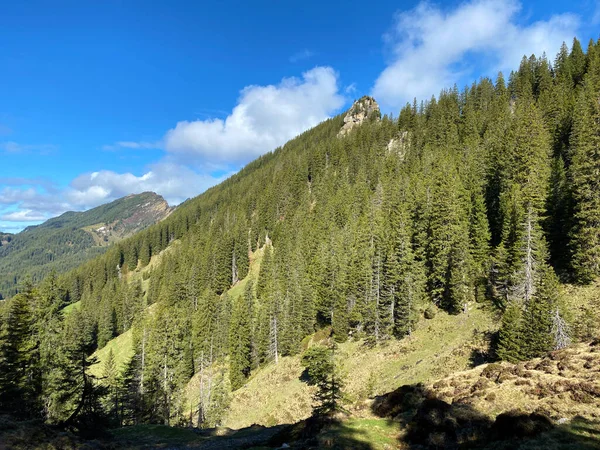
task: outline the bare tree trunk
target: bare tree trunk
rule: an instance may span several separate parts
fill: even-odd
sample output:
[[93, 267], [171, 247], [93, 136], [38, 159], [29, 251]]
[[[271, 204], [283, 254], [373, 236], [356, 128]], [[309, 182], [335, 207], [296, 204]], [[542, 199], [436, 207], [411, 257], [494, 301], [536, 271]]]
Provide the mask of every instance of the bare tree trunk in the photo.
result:
[[564, 348], [570, 345], [571, 341], [570, 335], [567, 323], [565, 321], [561, 316], [558, 307], [557, 307], [553, 316], [553, 332], [555, 344], [553, 349], [558, 350]]
[[170, 424], [170, 401], [168, 391], [168, 380], [167, 357], [166, 353], [164, 357], [163, 372], [163, 387], [165, 399], [166, 414], [165, 423], [168, 427]]
[[141, 364], [140, 385], [140, 394], [143, 398], [145, 392], [144, 387], [144, 381], [145, 361], [145, 357], [146, 335], [146, 325], [144, 324], [142, 339], [142, 345]]
[[532, 214], [531, 207], [529, 207], [526, 225], [526, 245], [525, 268], [524, 293], [524, 299], [526, 304], [528, 305], [535, 292], [534, 277], [534, 266], [535, 262], [533, 254], [532, 219]]
[[234, 285], [239, 281], [238, 276], [238, 270], [236, 262], [236, 259], [235, 248], [232, 255], [232, 285]]
[[199, 426], [203, 423], [205, 419], [204, 404], [204, 364], [205, 366], [204, 359], [204, 354], [202, 351], [200, 362], [200, 389], [198, 407], [198, 420], [197, 425]]
[[278, 329], [277, 316], [273, 315], [271, 322], [271, 328], [270, 332], [271, 336], [270, 341], [270, 351], [274, 358], [277, 365], [278, 363]]
[[379, 315], [380, 297], [380, 289], [381, 291], [380, 282], [380, 276], [381, 260], [380, 251], [378, 251], [377, 259], [376, 282], [376, 305], [375, 312], [375, 327], [374, 332], [376, 341], [380, 341], [380, 319]]

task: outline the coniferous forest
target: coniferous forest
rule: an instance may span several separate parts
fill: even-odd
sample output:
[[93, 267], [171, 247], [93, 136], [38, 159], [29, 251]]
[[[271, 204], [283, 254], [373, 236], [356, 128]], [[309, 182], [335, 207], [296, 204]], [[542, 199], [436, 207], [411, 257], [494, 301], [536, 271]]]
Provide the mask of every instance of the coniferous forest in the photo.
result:
[[[574, 339], [569, 332], [572, 317], [561, 296], [562, 283], [589, 284], [600, 275], [600, 44], [591, 40], [585, 51], [576, 39], [570, 48], [563, 44], [553, 61], [544, 55], [525, 57], [515, 72], [482, 79], [465, 88], [452, 87], [427, 101], [408, 104], [394, 116], [373, 111], [365, 122], [340, 137], [344, 114], [326, 121], [253, 162], [225, 182], [182, 204], [166, 219], [109, 248], [106, 253], [63, 275], [51, 274], [37, 285], [24, 280], [17, 295], [1, 304], [2, 332], [0, 339], [0, 408], [23, 418], [40, 417], [48, 423], [81, 429], [102, 422], [108, 427], [147, 423], [182, 424], [189, 422], [182, 394], [191, 376], [216, 366], [222, 369], [211, 379], [210, 392], [194, 408], [194, 422], [207, 426], [219, 425], [229, 394], [245, 384], [251, 372], [284, 356], [301, 354], [303, 338], [330, 326], [334, 341], [363, 340], [368, 347], [407, 337], [421, 318], [439, 309], [460, 316], [475, 302], [487, 304], [502, 321], [491, 352], [497, 360], [522, 362], [568, 345]], [[129, 329], [133, 336], [134, 355], [123, 368], [108, 359], [102, 377], [91, 376], [92, 353]], [[251, 261], [261, 256], [258, 276], [234, 297], [228, 291], [248, 276]], [[76, 303], [67, 315], [63, 309]]]

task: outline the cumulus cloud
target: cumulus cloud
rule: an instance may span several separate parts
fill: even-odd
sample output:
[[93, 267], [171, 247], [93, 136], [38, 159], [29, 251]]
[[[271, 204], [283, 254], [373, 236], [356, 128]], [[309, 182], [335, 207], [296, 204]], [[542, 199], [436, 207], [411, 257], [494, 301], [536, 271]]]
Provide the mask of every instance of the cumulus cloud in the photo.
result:
[[129, 173], [118, 173], [106, 170], [84, 174], [77, 177], [70, 184], [70, 188], [64, 193], [69, 202], [80, 207], [86, 207], [95, 206], [110, 200], [122, 197], [131, 193], [138, 193], [146, 191], [152, 191], [160, 193], [171, 204], [179, 203], [187, 198], [195, 196], [226, 178], [230, 173], [219, 176], [215, 176], [208, 174], [200, 174], [184, 166], [167, 162], [161, 162], [151, 166], [149, 171], [139, 176]]
[[167, 152], [178, 155], [199, 158], [205, 161], [235, 163], [246, 162], [283, 144], [288, 140], [326, 119], [343, 106], [345, 99], [339, 94], [337, 75], [331, 67], [317, 67], [302, 74], [302, 78], [285, 78], [278, 85], [258, 86], [248, 86], [241, 91], [238, 103], [225, 119], [216, 119], [189, 121], [181, 121], [172, 129], [167, 132], [164, 138], [164, 147]]
[[37, 222], [45, 219], [46, 217], [41, 213], [30, 210], [22, 210], [14, 212], [3, 214], [0, 218], [0, 220], [11, 222]]
[[187, 198], [195, 196], [222, 181], [233, 173], [229, 172], [220, 175], [200, 174], [186, 167], [173, 163], [163, 161], [150, 166], [146, 172], [138, 176], [131, 173], [121, 173], [105, 170], [83, 174], [73, 179], [67, 187], [60, 188], [44, 180], [38, 179], [8, 178], [0, 180], [7, 185], [0, 190], [0, 230], [17, 229], [9, 223], [22, 223], [21, 229], [27, 222], [40, 222], [72, 210], [78, 211], [85, 210], [130, 194], [151, 191], [159, 193], [172, 205], [180, 203]]
[[[59, 187], [42, 179], [0, 178], [0, 229], [8, 229], [12, 224], [2, 222], [38, 222], [71, 210], [85, 210], [130, 194], [151, 191], [159, 193], [172, 205], [199, 194], [222, 181], [237, 171], [241, 165], [283, 144], [288, 140], [328, 118], [344, 105], [345, 99], [339, 92], [337, 74], [330, 67], [317, 67], [302, 74], [300, 78], [284, 78], [278, 85], [248, 86], [241, 91], [238, 102], [225, 119], [211, 119], [179, 122], [158, 141], [118, 141], [102, 148], [108, 151], [123, 149], [163, 149], [167, 154], [164, 158], [148, 167], [142, 174], [125, 173], [103, 170], [80, 174], [66, 187]], [[14, 143], [0, 143], [0, 149], [10, 151], [33, 150]]]
[[518, 23], [518, 16], [521, 6], [517, 1], [491, 0], [474, 0], [463, 4], [450, 11], [444, 11], [439, 7], [423, 1], [412, 10], [398, 13], [392, 30], [383, 37], [391, 53], [389, 64], [376, 80], [372, 93], [381, 103], [390, 107], [400, 107], [414, 98], [425, 99], [438, 94], [441, 89], [459, 82], [466, 75], [472, 75], [475, 67], [482, 73], [494, 74], [500, 70], [509, 70], [517, 67], [523, 55], [546, 53], [550, 55], [556, 53], [563, 41], [571, 42], [579, 25], [577, 16], [570, 14], [556, 15], [547, 20], [525, 25]]

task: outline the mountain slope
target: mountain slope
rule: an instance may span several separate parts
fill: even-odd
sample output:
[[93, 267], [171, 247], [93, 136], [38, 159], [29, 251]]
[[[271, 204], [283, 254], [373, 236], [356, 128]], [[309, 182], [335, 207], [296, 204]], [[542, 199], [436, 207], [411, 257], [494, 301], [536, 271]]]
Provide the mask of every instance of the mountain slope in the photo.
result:
[[168, 205], [162, 197], [151, 192], [128, 196], [83, 212], [67, 212], [58, 217], [50, 219], [41, 225], [29, 227], [16, 235], [0, 235], [11, 239], [2, 239], [3, 244], [0, 248], [0, 295], [6, 297], [13, 295], [20, 280], [29, 273], [34, 281], [38, 281], [52, 270], [64, 272], [105, 251], [107, 246], [124, 238], [130, 236], [167, 216], [171, 211]]
[[[568, 60], [552, 69], [545, 58], [528, 58], [510, 78], [483, 79], [461, 92], [452, 88], [426, 103], [403, 107], [399, 117], [380, 116], [373, 99], [360, 99], [348, 112], [323, 123], [255, 161], [223, 183], [184, 203], [173, 215], [112, 247], [105, 253], [57, 279], [49, 276], [39, 287], [19, 295], [3, 308], [8, 317], [27, 316], [30, 304], [39, 338], [40, 363], [30, 370], [47, 382], [30, 399], [45, 405], [48, 423], [74, 423], [83, 430], [90, 415], [75, 417], [83, 400], [103, 403], [92, 412], [108, 416], [114, 426], [134, 424], [196, 425], [206, 428], [225, 423], [241, 427], [255, 421], [268, 425], [299, 420], [311, 413], [311, 389], [300, 380], [302, 355], [310, 344], [336, 345], [340, 368], [347, 371], [347, 389], [354, 420], [403, 420], [409, 431], [430, 419], [429, 410], [458, 436], [470, 431], [470, 417], [485, 434], [492, 429], [492, 418], [470, 408], [431, 398], [420, 385], [496, 358], [516, 365], [597, 335], [597, 285], [564, 285], [565, 281], [584, 283], [600, 275], [595, 259], [600, 249], [600, 240], [585, 241], [584, 236], [600, 236], [600, 226], [593, 219], [597, 191], [585, 192], [585, 180], [599, 172], [595, 151], [584, 138], [598, 127], [597, 97], [600, 92], [600, 44], [592, 43], [582, 67], [590, 73], [575, 76], [567, 69], [571, 54], [558, 55]], [[407, 385], [425, 407], [409, 417], [387, 416], [370, 408], [365, 398]], [[7, 328], [3, 336], [21, 336], [24, 353], [30, 349], [24, 327]], [[100, 374], [109, 397], [93, 391], [93, 374]], [[317, 350], [323, 357], [332, 385], [338, 380], [326, 351]], [[346, 433], [358, 433], [367, 423], [353, 422]], [[103, 367], [93, 367], [92, 353], [104, 359]], [[300, 422], [299, 428], [320, 424], [318, 418]], [[60, 309], [68, 302], [75, 304], [66, 315]], [[578, 213], [571, 221], [563, 216], [571, 209]], [[25, 374], [17, 386], [29, 389]], [[17, 405], [37, 412], [35, 403]], [[548, 431], [548, 417], [537, 421]], [[579, 94], [576, 115], [571, 100]], [[344, 124], [356, 124], [341, 134]]]

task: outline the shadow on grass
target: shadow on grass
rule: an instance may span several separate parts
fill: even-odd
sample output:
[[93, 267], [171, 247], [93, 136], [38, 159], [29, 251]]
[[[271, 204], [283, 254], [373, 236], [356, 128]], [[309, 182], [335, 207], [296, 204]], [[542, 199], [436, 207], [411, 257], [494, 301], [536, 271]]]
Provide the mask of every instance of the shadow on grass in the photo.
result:
[[517, 412], [502, 413], [492, 420], [468, 404], [462, 403], [450, 404], [438, 398], [421, 384], [403, 386], [392, 392], [376, 398], [372, 406], [373, 413], [394, 423], [403, 431], [400, 440], [404, 448], [417, 449], [472, 449], [507, 450], [517, 449], [572, 450], [585, 450], [600, 449], [600, 423], [587, 420], [583, 418], [576, 418], [567, 424], [557, 425], [544, 415], [534, 413], [528, 414]]
[[312, 417], [289, 426], [276, 435], [268, 442], [268, 446], [272, 448], [279, 448], [287, 444], [292, 448], [297, 449], [325, 449], [344, 450], [348, 449], [365, 450], [372, 450], [374, 447], [368, 442], [366, 433], [362, 430], [352, 427], [346, 422], [335, 418], [325, 417]]

